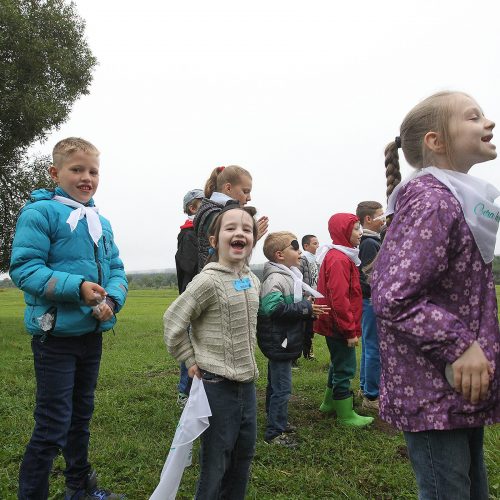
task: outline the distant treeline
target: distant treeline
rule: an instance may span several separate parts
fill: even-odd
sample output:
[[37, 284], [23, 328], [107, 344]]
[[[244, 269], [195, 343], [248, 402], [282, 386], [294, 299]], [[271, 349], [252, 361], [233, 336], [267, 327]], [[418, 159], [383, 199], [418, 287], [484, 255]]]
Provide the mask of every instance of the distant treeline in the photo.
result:
[[[177, 278], [174, 270], [168, 270], [165, 272], [143, 273], [133, 273], [127, 274], [130, 289], [140, 289], [177, 288]], [[493, 263], [493, 269], [495, 284], [500, 286], [500, 256], [495, 256]], [[6, 278], [0, 281], [0, 288], [11, 288], [16, 287], [9, 278]], [[261, 264], [251, 266], [253, 272], [262, 280], [263, 265]]]

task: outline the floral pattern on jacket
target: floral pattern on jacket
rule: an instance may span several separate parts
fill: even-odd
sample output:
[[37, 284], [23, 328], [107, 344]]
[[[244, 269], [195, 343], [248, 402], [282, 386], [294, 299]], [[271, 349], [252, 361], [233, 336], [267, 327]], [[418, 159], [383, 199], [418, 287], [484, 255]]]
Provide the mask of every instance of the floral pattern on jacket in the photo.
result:
[[[497, 314], [497, 304], [491, 264], [485, 264], [464, 217], [458, 201], [446, 187], [431, 175], [426, 175], [409, 182], [399, 193], [394, 217], [375, 264], [372, 279], [372, 300], [377, 318], [382, 368], [380, 395], [380, 414], [383, 419], [401, 430], [416, 431], [475, 427], [500, 421], [500, 338]], [[473, 405], [452, 389], [445, 377], [445, 366], [461, 356], [474, 340], [478, 341], [494, 370], [486, 400]]]

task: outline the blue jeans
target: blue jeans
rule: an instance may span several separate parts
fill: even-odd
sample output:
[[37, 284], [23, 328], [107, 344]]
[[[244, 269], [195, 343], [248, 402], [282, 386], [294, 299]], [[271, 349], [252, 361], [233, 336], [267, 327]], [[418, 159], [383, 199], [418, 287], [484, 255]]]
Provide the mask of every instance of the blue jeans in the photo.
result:
[[188, 370], [183, 362], [179, 364], [180, 371], [180, 375], [178, 387], [178, 392], [184, 394], [189, 395], [191, 387], [192, 381], [192, 380], [188, 375]]
[[200, 460], [200, 475], [195, 498], [199, 500], [225, 499], [232, 500], [244, 500], [248, 480], [250, 467], [255, 451], [257, 426], [256, 415], [256, 391], [254, 382], [243, 383], [231, 381], [217, 375], [202, 371], [204, 386], [211, 409], [212, 415], [209, 419], [210, 425], [201, 437]]
[[91, 467], [88, 461], [89, 425], [94, 407], [94, 396], [98, 375], [102, 349], [102, 334], [91, 334], [75, 337], [59, 337], [48, 335], [43, 343], [38, 336], [32, 338], [32, 347], [37, 388], [34, 414], [35, 426], [29, 443], [26, 448], [20, 470], [18, 498], [24, 500], [47, 499], [49, 487], [49, 474], [55, 457], [61, 449], [66, 463], [66, 468], [64, 472], [67, 487], [73, 489], [82, 488]]
[[283, 433], [287, 425], [288, 417], [288, 402], [290, 398], [292, 389], [292, 360], [279, 361], [269, 360], [268, 365], [268, 382], [266, 390], [266, 400], [267, 422], [264, 439], [268, 441]]
[[364, 395], [370, 399], [376, 399], [379, 395], [380, 371], [380, 360], [379, 345], [376, 321], [376, 317], [373, 310], [371, 299], [363, 299], [362, 326], [362, 342], [360, 374], [360, 386]]
[[488, 500], [488, 485], [483, 453], [483, 427], [469, 429], [439, 430], [416, 432], [404, 432], [413, 469], [416, 476], [419, 493], [419, 500]]

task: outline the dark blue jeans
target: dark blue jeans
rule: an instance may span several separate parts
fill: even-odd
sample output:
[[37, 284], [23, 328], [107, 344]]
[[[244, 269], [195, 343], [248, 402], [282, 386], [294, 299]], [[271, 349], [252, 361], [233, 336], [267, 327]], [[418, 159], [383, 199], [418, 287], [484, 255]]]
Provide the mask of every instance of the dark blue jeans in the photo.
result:
[[379, 395], [380, 371], [380, 359], [378, 335], [376, 321], [376, 317], [373, 310], [371, 299], [363, 299], [362, 326], [362, 347], [360, 369], [360, 386], [364, 395], [371, 399], [376, 399]]
[[416, 432], [405, 432], [404, 434], [413, 468], [416, 476], [420, 500], [488, 500], [488, 485], [483, 453], [483, 427], [469, 429], [439, 430]]
[[49, 486], [48, 480], [53, 461], [61, 449], [66, 462], [66, 468], [64, 472], [67, 487], [77, 489], [83, 486], [90, 467], [88, 460], [89, 424], [94, 408], [94, 394], [97, 381], [102, 349], [102, 334], [92, 333], [77, 337], [59, 337], [48, 335], [43, 343], [38, 336], [32, 338], [32, 347], [37, 388], [34, 414], [35, 424], [30, 441], [27, 446], [20, 469], [18, 498], [24, 500], [47, 499]]
[[192, 381], [192, 380], [188, 375], [188, 370], [183, 362], [179, 364], [180, 370], [180, 375], [178, 387], [178, 392], [184, 394], [189, 395], [191, 387]]
[[279, 361], [273, 360], [269, 360], [268, 365], [268, 382], [266, 390], [266, 401], [267, 423], [264, 438], [266, 440], [270, 440], [284, 432], [287, 425], [288, 417], [288, 403], [291, 395], [292, 387], [292, 360]]
[[200, 460], [200, 475], [197, 486], [196, 499], [201, 500], [223, 499], [234, 500], [244, 500], [249, 476], [249, 470], [255, 451], [257, 425], [256, 418], [256, 391], [254, 382], [243, 383], [231, 381], [219, 376], [202, 371], [204, 386], [211, 409], [212, 415], [209, 419], [210, 425], [201, 437]]

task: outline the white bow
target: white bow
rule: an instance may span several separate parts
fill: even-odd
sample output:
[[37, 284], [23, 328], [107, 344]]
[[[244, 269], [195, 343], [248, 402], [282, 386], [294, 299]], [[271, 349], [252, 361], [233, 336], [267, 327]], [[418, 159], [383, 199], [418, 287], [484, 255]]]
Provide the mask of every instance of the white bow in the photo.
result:
[[270, 264], [285, 272], [292, 277], [294, 284], [294, 302], [297, 303], [303, 299], [303, 290], [307, 292], [316, 298], [323, 298], [324, 296], [316, 290], [311, 287], [303, 282], [303, 276], [298, 268], [293, 266], [289, 268], [281, 264], [271, 262]]
[[98, 245], [99, 240], [102, 235], [102, 227], [98, 213], [98, 207], [87, 207], [82, 204], [68, 198], [56, 195], [52, 199], [66, 205], [75, 208], [70, 214], [66, 221], [69, 225], [72, 233], [74, 231], [78, 223], [83, 217], [87, 218], [88, 231], [95, 245]]

